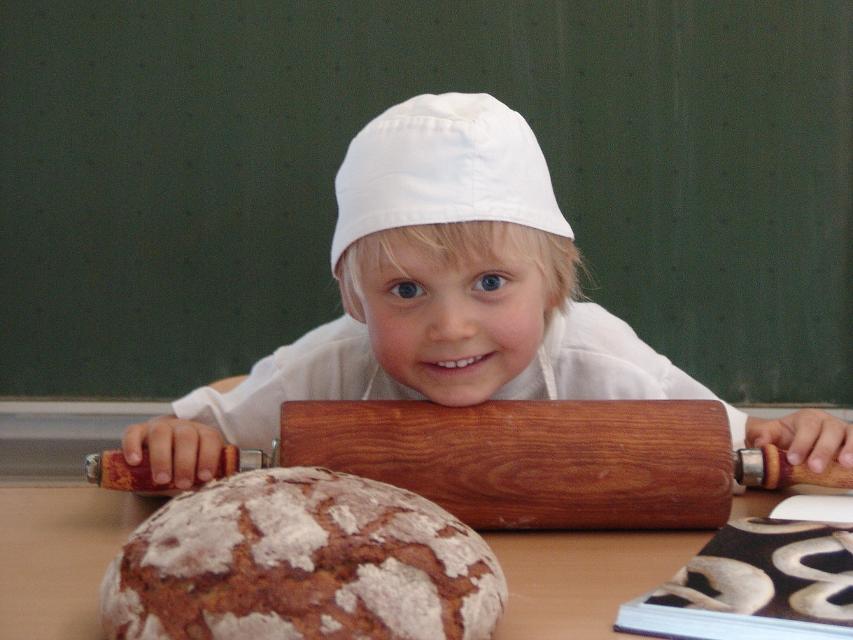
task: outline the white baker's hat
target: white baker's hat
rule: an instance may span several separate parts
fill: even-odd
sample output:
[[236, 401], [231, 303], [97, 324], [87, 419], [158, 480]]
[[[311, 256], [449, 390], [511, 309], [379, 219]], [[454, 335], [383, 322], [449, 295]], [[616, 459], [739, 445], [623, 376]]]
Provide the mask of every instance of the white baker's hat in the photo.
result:
[[512, 222], [570, 238], [575, 237], [557, 204], [546, 162], [534, 134], [522, 116], [488, 94], [447, 93], [440, 95], [420, 95], [389, 109], [367, 124], [352, 140], [335, 180], [338, 209], [338, 218], [332, 244], [331, 263], [333, 272], [341, 255], [352, 242], [377, 231], [403, 226], [483, 220]]

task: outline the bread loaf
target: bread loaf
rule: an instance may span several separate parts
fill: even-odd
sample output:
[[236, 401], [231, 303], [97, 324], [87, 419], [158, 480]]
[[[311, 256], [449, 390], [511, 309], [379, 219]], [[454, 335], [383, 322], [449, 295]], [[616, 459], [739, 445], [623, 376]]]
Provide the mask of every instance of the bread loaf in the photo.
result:
[[506, 580], [494, 555], [481, 537], [438, 506], [416, 494], [383, 483], [317, 468], [298, 467], [261, 470], [240, 474], [173, 499], [139, 526], [109, 568], [101, 585], [101, 620], [109, 639], [286, 639], [403, 638], [421, 640], [489, 638], [507, 600]]

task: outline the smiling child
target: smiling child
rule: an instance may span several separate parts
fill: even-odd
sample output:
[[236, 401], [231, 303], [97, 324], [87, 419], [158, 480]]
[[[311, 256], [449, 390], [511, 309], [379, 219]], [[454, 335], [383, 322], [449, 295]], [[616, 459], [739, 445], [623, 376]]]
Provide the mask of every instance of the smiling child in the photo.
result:
[[[427, 399], [448, 406], [474, 405], [490, 399], [714, 399], [716, 395], [645, 344], [628, 325], [594, 303], [581, 301], [576, 288], [580, 259], [572, 230], [557, 205], [545, 159], [531, 129], [522, 116], [487, 94], [420, 95], [382, 113], [354, 137], [335, 181], [339, 215], [332, 245], [331, 268], [339, 283], [346, 315], [316, 329], [258, 362], [243, 383], [225, 394], [206, 386], [173, 403], [174, 414], [129, 427], [122, 444], [129, 464], [140, 464], [142, 446], [149, 446], [154, 481], [183, 488], [211, 478], [224, 439], [240, 446], [268, 449], [278, 430], [280, 403], [289, 400]], [[792, 464], [805, 460], [818, 472], [836, 457], [842, 465], [853, 468], [853, 427], [820, 410], [803, 410], [776, 421], [758, 421], [726, 403], [734, 447], [773, 442], [787, 449]]]

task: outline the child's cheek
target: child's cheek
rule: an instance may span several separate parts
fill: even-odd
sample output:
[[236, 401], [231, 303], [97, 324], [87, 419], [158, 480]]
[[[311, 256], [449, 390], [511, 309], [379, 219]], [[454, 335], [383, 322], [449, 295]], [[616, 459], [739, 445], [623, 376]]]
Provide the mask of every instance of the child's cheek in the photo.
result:
[[398, 317], [392, 314], [377, 314], [368, 314], [367, 319], [368, 330], [374, 354], [382, 367], [390, 374], [400, 371], [412, 358], [411, 350], [418, 341], [412, 331], [413, 323], [403, 321]]
[[495, 314], [491, 322], [491, 331], [493, 336], [506, 347], [521, 350], [537, 349], [544, 334], [544, 313], [536, 313], [534, 305], [519, 305], [501, 315]]

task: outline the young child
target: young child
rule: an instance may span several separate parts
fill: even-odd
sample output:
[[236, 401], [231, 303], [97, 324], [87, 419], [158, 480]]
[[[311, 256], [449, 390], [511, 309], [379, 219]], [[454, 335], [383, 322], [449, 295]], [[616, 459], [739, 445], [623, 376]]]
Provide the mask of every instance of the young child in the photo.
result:
[[[577, 276], [580, 260], [572, 230], [557, 206], [544, 156], [524, 118], [487, 94], [419, 95], [379, 115], [353, 139], [336, 179], [339, 216], [332, 244], [331, 268], [339, 284], [346, 315], [316, 329], [258, 362], [243, 383], [225, 394], [206, 386], [173, 403], [174, 415], [130, 426], [124, 434], [123, 448], [129, 464], [140, 464], [142, 445], [149, 447], [153, 478], [162, 485], [173, 479], [180, 489], [211, 478], [224, 439], [241, 446], [268, 449], [278, 430], [280, 404], [287, 399], [426, 399], [448, 406], [474, 405], [489, 399], [715, 399], [714, 394], [643, 343], [628, 326], [596, 304], [578, 301]], [[804, 410], [777, 421], [758, 421], [726, 404], [734, 445], [775, 443], [787, 449], [792, 464], [804, 461], [819, 472], [836, 456], [843, 466], [853, 467], [853, 428], [822, 411]]]

